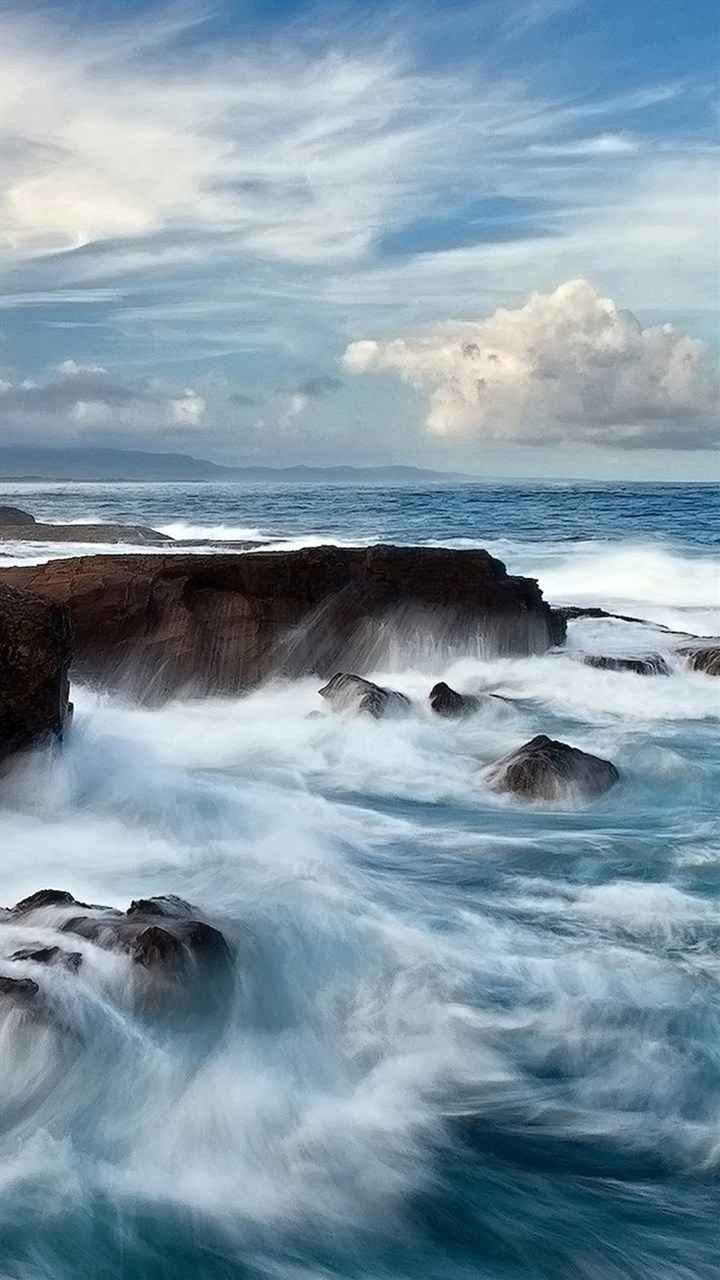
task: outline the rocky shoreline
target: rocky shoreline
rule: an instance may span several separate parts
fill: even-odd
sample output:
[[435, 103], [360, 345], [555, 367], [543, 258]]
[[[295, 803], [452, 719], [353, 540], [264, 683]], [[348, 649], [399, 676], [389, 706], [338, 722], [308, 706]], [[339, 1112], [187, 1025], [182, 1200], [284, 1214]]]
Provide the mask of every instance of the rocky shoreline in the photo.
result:
[[148, 701], [161, 701], [182, 692], [232, 694], [251, 688], [273, 675], [328, 677], [343, 669], [363, 674], [386, 661], [396, 651], [521, 656], [544, 652], [565, 636], [534, 580], [508, 575], [503, 564], [485, 552], [375, 545], [366, 549], [324, 547], [288, 552], [260, 552], [249, 555], [142, 555], [81, 557], [0, 571], [0, 581], [67, 608], [74, 636], [74, 673], [79, 677]]
[[[581, 617], [616, 617], [598, 609], [550, 608], [536, 580], [508, 574], [504, 565], [485, 551], [379, 545], [366, 548], [319, 547], [287, 552], [262, 551], [251, 554], [96, 555], [0, 570], [0, 656], [4, 678], [0, 690], [0, 759], [63, 736], [70, 720], [69, 672], [74, 678], [154, 704], [178, 695], [239, 694], [270, 678], [315, 675], [330, 682], [324, 695], [338, 699], [338, 672], [344, 672], [343, 697], [363, 711], [399, 702], [401, 695], [361, 685], [368, 671], [391, 664], [395, 653], [418, 657], [539, 655], [564, 644], [568, 622]], [[665, 657], [649, 652], [635, 656], [585, 655], [582, 660], [599, 669], [651, 677], [671, 674]], [[101, 530], [104, 538], [115, 526], [42, 526], [20, 509], [0, 508], [0, 527], [45, 537], [45, 529], [70, 530], [84, 542], [88, 529]], [[676, 648], [678, 659], [691, 669], [713, 676], [720, 674], [720, 645], [700, 641]], [[440, 684], [431, 693], [431, 703], [439, 715], [475, 714], [481, 701]], [[125, 536], [139, 532], [162, 539], [155, 531], [119, 526]]]

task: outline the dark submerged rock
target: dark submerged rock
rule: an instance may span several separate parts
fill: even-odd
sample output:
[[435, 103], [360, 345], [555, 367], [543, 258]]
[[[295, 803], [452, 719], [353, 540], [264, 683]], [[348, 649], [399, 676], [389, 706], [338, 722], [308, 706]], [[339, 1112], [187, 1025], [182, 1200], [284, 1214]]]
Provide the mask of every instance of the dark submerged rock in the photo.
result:
[[69, 720], [69, 690], [68, 671], [71, 655], [70, 616], [65, 606], [0, 584], [0, 759], [62, 737]]
[[26, 522], [14, 527], [9, 527], [0, 530], [15, 541], [82, 543], [145, 545], [164, 547], [174, 542], [173, 538], [153, 529], [141, 526], [118, 524], [75, 524], [67, 525], [39, 523], [33, 520], [31, 524]]
[[511, 792], [533, 800], [560, 800], [577, 796], [587, 799], [595, 798], [610, 789], [619, 779], [618, 770], [611, 762], [540, 734], [492, 766], [489, 775], [490, 783], [498, 790]]
[[667, 662], [661, 655], [656, 654], [636, 658], [599, 655], [586, 655], [583, 660], [586, 665], [598, 669], [621, 672], [628, 672], [646, 676], [670, 676], [670, 668]]
[[26, 526], [31, 526], [35, 524], [35, 517], [22, 509], [12, 506], [1, 505], [0, 508], [0, 528], [4, 529], [9, 528], [14, 529]]
[[438, 682], [430, 692], [429, 699], [432, 710], [437, 714], [449, 718], [461, 718], [477, 712], [481, 706], [480, 698], [470, 695], [462, 695], [443, 682]]
[[37, 949], [29, 948], [24, 948], [17, 951], [9, 958], [13, 961], [31, 961], [39, 964], [60, 965], [73, 972], [77, 972], [82, 962], [82, 954], [78, 952], [68, 952], [57, 946], [51, 946]]
[[338, 673], [319, 692], [320, 696], [326, 699], [335, 711], [350, 711], [366, 713], [377, 719], [387, 716], [407, 713], [411, 708], [411, 701], [402, 693], [376, 684], [354, 674]]

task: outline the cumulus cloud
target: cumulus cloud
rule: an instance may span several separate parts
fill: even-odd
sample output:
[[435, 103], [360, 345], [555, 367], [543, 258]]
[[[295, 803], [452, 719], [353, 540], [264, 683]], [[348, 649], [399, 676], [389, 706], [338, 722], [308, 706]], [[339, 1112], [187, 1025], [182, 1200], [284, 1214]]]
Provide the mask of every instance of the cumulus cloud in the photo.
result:
[[599, 445], [629, 448], [703, 448], [718, 441], [718, 372], [708, 346], [668, 324], [643, 329], [635, 316], [601, 295], [585, 280], [573, 280], [546, 294], [534, 293], [524, 306], [514, 310], [498, 309], [487, 320], [443, 325], [424, 335], [387, 341], [363, 340], [348, 345], [343, 362], [348, 373], [394, 372], [429, 396], [428, 430], [435, 435], [534, 444], [582, 441]]

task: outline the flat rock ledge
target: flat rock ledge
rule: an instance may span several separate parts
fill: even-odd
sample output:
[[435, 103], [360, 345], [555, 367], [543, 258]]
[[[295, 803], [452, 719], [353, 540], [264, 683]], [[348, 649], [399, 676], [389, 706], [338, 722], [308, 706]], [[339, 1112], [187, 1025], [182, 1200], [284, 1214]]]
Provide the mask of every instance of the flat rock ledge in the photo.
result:
[[398, 660], [439, 660], [450, 655], [521, 656], [545, 652], [557, 639], [557, 630], [536, 580], [508, 575], [503, 564], [485, 552], [426, 548], [379, 546], [361, 549], [326, 547], [296, 551], [244, 554], [81, 557], [0, 571], [0, 581], [65, 605], [71, 613], [75, 647], [75, 675], [153, 702], [181, 693], [234, 694], [275, 675], [293, 677], [314, 674], [327, 679], [340, 670], [363, 673]]

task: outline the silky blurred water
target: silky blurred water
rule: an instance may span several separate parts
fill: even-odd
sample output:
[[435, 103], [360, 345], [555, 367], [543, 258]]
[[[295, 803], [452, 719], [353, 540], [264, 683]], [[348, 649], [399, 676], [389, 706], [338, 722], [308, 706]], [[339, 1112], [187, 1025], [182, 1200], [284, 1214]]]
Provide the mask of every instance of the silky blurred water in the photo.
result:
[[[655, 626], [589, 620], [571, 624], [567, 651], [527, 660], [453, 661], [442, 671], [378, 673], [414, 698], [415, 712], [405, 720], [368, 721], [323, 713], [315, 680], [269, 686], [245, 698], [179, 702], [151, 711], [77, 688], [74, 730], [61, 757], [33, 757], [2, 784], [0, 820], [5, 902], [46, 886], [70, 889], [80, 899], [125, 907], [132, 897], [172, 891], [198, 904], [235, 946], [237, 987], [221, 1036], [181, 1031], [132, 1007], [128, 961], [85, 942], [79, 975], [15, 962], [0, 969], [40, 981], [52, 1014], [41, 1027], [0, 1015], [0, 1275], [5, 1280], [187, 1280], [326, 1280], [331, 1277], [413, 1280], [707, 1280], [717, 1274], [720, 1153], [719, 680], [686, 670], [675, 653], [679, 638]], [[720, 633], [718, 494], [707, 486], [582, 486], [562, 483], [413, 491], [164, 485], [2, 485], [0, 495], [48, 520], [139, 521], [189, 539], [255, 537], [277, 546], [384, 541], [487, 546], [515, 571], [537, 576], [551, 601], [602, 606], [684, 632]], [[534, 806], [494, 795], [484, 783], [484, 766], [541, 730], [613, 759], [623, 775], [619, 786], [589, 807]], [[435, 676], [467, 691], [493, 689], [510, 698], [461, 723], [432, 719], [426, 695]], [[582, 652], [665, 652], [673, 674], [653, 679], [583, 666]], [[56, 920], [0, 927], [0, 957], [32, 941], [57, 942]], [[5, 543], [4, 563], [76, 553], [79, 547]]]

